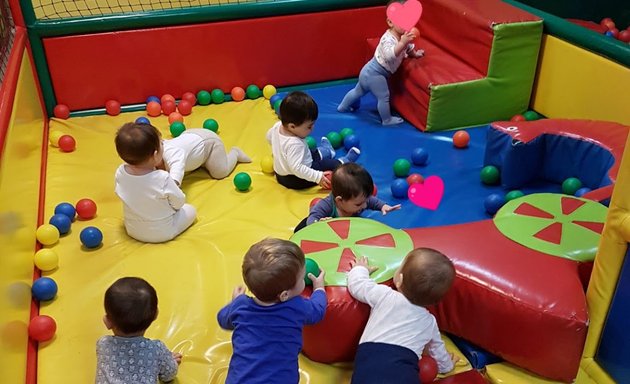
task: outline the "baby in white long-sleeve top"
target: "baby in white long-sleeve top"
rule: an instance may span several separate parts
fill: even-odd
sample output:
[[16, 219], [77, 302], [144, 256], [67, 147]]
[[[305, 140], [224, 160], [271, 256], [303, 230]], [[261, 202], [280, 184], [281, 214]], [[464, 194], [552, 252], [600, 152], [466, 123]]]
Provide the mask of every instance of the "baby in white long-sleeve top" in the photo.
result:
[[361, 337], [355, 359], [354, 370], [351, 383], [362, 384], [420, 384], [418, 363], [421, 356], [425, 351], [437, 361], [439, 373], [451, 372], [458, 358], [447, 352], [439, 331], [435, 317], [424, 307], [436, 303], [441, 300], [451, 286], [455, 275], [454, 267], [451, 261], [440, 252], [427, 248], [418, 248], [408, 254], [394, 275], [393, 280], [396, 290], [384, 285], [378, 284], [368, 276], [375, 268], [368, 266], [368, 260], [364, 257], [357, 259], [347, 277], [349, 293], [356, 299], [367, 304], [371, 307], [370, 317]]

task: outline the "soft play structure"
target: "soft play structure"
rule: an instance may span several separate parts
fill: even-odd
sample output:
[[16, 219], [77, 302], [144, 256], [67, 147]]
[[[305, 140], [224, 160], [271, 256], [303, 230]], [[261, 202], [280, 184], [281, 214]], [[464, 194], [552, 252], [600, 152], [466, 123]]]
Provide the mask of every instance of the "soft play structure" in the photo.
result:
[[[375, 111], [375, 100], [367, 96], [356, 114], [338, 114], [335, 108], [365, 63], [365, 51], [385, 29], [385, 0], [331, 0], [209, 1], [194, 5], [176, 0], [120, 1], [95, 0], [87, 9], [81, 1], [0, 0], [0, 370], [6, 383], [47, 384], [93, 382], [96, 368], [95, 342], [109, 331], [102, 325], [104, 290], [121, 276], [142, 276], [158, 291], [160, 314], [146, 334], [185, 356], [176, 381], [181, 384], [224, 383], [231, 354], [231, 333], [219, 328], [215, 316], [241, 281], [241, 258], [250, 245], [266, 237], [291, 238], [325, 270], [329, 306], [323, 322], [304, 329], [303, 352], [299, 358], [301, 384], [349, 384], [353, 356], [370, 309], [349, 296], [344, 275], [355, 255], [364, 255], [381, 268], [371, 277], [386, 285], [408, 251], [419, 246], [436, 248], [452, 258], [457, 270], [456, 282], [443, 301], [430, 309], [437, 318], [447, 349], [462, 359], [453, 372], [436, 378], [439, 384], [609, 384], [630, 382], [630, 335], [628, 331], [630, 275], [630, 153], [630, 117], [626, 108], [630, 74], [627, 64], [552, 35], [545, 14], [512, 0], [425, 0], [418, 44], [427, 57], [405, 63], [391, 82], [393, 107], [409, 122], [383, 129]], [[186, 127], [201, 127], [208, 117], [216, 120], [225, 146], [239, 146], [253, 158], [252, 164], [239, 164], [231, 177], [214, 181], [202, 169], [188, 174], [181, 187], [198, 211], [197, 222], [173, 242], [144, 245], [125, 234], [121, 205], [114, 192], [113, 174], [120, 162], [112, 143], [116, 127], [146, 115], [146, 97], [218, 89], [224, 97], [209, 105], [196, 105], [185, 119]], [[328, 194], [317, 187], [299, 192], [285, 189], [261, 169], [261, 160], [271, 153], [263, 135], [278, 119], [268, 99], [252, 97], [238, 103], [229, 97], [231, 88], [275, 84], [281, 94], [297, 88], [311, 93], [321, 109], [313, 137], [351, 126], [362, 144], [360, 161], [373, 175], [379, 199], [403, 205], [400, 211], [316, 223], [293, 235], [293, 228], [307, 213], [310, 201]], [[411, 166], [413, 172], [442, 177], [446, 189], [439, 208], [430, 211], [392, 193], [392, 164], [419, 146], [431, 153], [427, 164]], [[45, 247], [36, 240], [36, 227], [49, 221], [58, 203], [92, 198], [99, 207], [94, 218], [74, 220], [68, 233]], [[39, 342], [28, 335], [32, 318], [49, 315], [57, 324], [53, 338]], [[59, 287], [54, 299], [40, 302], [31, 297], [32, 283], [41, 276], [53, 278]], [[506, 202], [493, 216], [483, 209], [484, 196], [521, 189], [525, 196]], [[103, 231], [102, 245], [93, 250], [81, 245], [79, 233], [91, 225]], [[43, 271], [34, 266], [34, 253], [43, 248], [58, 255], [58, 266]], [[575, 176], [591, 191], [580, 197], [560, 193], [562, 181]], [[479, 179], [481, 168], [490, 164], [500, 170], [500, 184], [484, 186]], [[252, 187], [243, 193], [234, 187], [232, 176], [245, 171], [252, 177]], [[532, 108], [549, 118], [533, 121], [508, 121], [513, 115]], [[467, 148], [453, 147], [453, 128], [466, 129], [471, 138]], [[166, 139], [171, 137], [167, 115], [148, 117]], [[64, 133], [75, 138], [77, 148], [66, 153], [54, 139]], [[109, 99], [122, 103], [122, 113], [106, 114], [103, 107]], [[52, 113], [59, 103], [68, 106], [70, 118]]]

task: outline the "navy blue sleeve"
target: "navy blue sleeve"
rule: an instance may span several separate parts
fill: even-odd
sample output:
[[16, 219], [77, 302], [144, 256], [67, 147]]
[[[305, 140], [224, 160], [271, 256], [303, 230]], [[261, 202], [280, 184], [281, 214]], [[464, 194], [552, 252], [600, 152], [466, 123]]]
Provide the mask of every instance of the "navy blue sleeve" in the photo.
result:
[[309, 299], [304, 299], [305, 307], [305, 324], [307, 325], [314, 324], [322, 320], [325, 314], [327, 305], [327, 297], [324, 289], [319, 289], [314, 291]]
[[366, 204], [366, 209], [380, 211], [385, 204], [385, 202], [373, 196], [371, 196], [367, 199]]
[[306, 225], [310, 225], [318, 221], [322, 218], [327, 217], [331, 217], [333, 212], [332, 207], [333, 202], [331, 194], [321, 200], [311, 208], [307, 221]]

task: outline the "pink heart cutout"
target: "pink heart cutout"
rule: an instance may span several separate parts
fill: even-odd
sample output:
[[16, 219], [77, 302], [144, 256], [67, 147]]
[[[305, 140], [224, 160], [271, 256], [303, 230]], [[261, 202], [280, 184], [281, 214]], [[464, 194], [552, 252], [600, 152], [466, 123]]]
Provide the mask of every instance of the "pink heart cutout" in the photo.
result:
[[408, 190], [408, 198], [416, 205], [423, 208], [434, 210], [438, 208], [444, 193], [444, 184], [442, 179], [437, 176], [429, 176], [424, 181], [424, 183], [415, 183], [410, 186]]
[[392, 21], [393, 24], [407, 32], [417, 24], [421, 16], [423, 9], [421, 3], [417, 0], [408, 0], [403, 4], [396, 2], [392, 3], [387, 7], [386, 14], [388, 19]]

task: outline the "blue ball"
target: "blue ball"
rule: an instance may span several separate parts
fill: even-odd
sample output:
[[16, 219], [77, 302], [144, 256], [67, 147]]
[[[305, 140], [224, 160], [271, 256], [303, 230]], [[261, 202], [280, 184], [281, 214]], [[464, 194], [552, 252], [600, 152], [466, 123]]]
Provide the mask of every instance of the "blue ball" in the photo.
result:
[[56, 282], [52, 279], [47, 277], [42, 277], [34, 281], [31, 290], [34, 298], [40, 301], [47, 301], [52, 299], [56, 296], [58, 289]]
[[282, 98], [282, 96], [280, 94], [276, 93], [269, 99], [269, 101], [271, 108], [274, 108], [274, 105], [277, 100], [281, 100]]
[[350, 134], [343, 139], [343, 143], [346, 150], [350, 150], [353, 147], [360, 148], [360, 141], [356, 134]]
[[407, 193], [409, 185], [408, 184], [405, 178], [396, 178], [391, 184], [391, 190], [393, 197], [401, 199], [407, 197]]
[[50, 224], [56, 227], [61, 235], [68, 233], [70, 229], [71, 225], [71, 219], [67, 216], [65, 214], [60, 213], [56, 214], [55, 214], [50, 218], [49, 223]]
[[585, 194], [592, 191], [591, 190], [591, 189], [587, 187], [582, 187], [575, 192], [575, 196], [577, 197], [581, 197]]
[[75, 207], [71, 204], [66, 202], [65, 202], [58, 204], [55, 208], [54, 213], [57, 214], [63, 214], [70, 218], [71, 221], [74, 221], [76, 215], [76, 211]]
[[150, 122], [148, 118], [144, 117], [138, 117], [135, 121], [135, 123], [140, 124], [150, 124]]
[[505, 204], [505, 199], [503, 195], [494, 193], [487, 196], [484, 201], [484, 208], [488, 214], [493, 215]]
[[606, 30], [605, 35], [609, 37], [614, 37], [614, 33], [611, 31], [607, 31]]
[[103, 238], [103, 234], [97, 227], [90, 226], [83, 229], [80, 234], [80, 240], [85, 247], [90, 248], [95, 248], [99, 246], [102, 242]]
[[149, 96], [146, 100], [146, 104], [147, 104], [152, 101], [156, 102], [160, 104], [161, 104], [161, 101], [159, 97], [155, 96]]
[[412, 152], [411, 157], [413, 164], [419, 166], [426, 165], [429, 155], [427, 151], [423, 148], [419, 147], [420, 148], [415, 148]]

